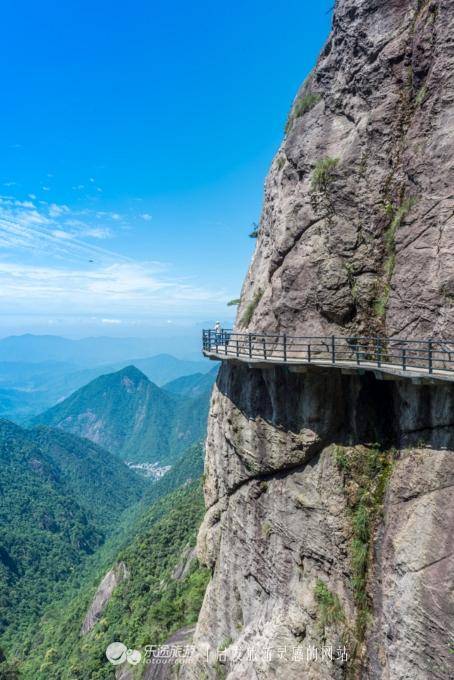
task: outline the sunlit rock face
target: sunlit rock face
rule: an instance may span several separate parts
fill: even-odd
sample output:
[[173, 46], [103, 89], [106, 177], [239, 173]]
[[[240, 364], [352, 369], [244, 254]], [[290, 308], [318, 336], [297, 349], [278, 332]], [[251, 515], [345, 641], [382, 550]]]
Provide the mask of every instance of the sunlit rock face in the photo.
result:
[[129, 573], [124, 562], [120, 562], [106, 573], [99, 585], [95, 594], [92, 602], [88, 610], [81, 629], [81, 635], [85, 635], [91, 631], [99, 620], [113, 593], [117, 586], [122, 583], [125, 579], [129, 578]]
[[[195, 634], [196, 663], [182, 666], [179, 678], [339, 679], [351, 677], [386, 680], [447, 680], [454, 677], [454, 390], [451, 386], [382, 381], [367, 375], [343, 375], [335, 368], [295, 375], [284, 368], [257, 369], [225, 362], [214, 389], [208, 426], [205, 490], [207, 513], [199, 534], [198, 557], [213, 570]], [[339, 0], [336, 5], [332, 32], [317, 65], [300, 90], [292, 108], [286, 134], [268, 175], [256, 251], [243, 288], [236, 329], [307, 335], [377, 334], [410, 338], [454, 338], [453, 115], [454, 1]]]
[[264, 292], [248, 326], [253, 329], [294, 332], [309, 335], [325, 335], [333, 332], [385, 330], [388, 335], [453, 337], [454, 247], [453, 213], [454, 145], [452, 1], [401, 0], [382, 2], [371, 0], [341, 0], [337, 3], [332, 32], [316, 67], [300, 89], [289, 117], [288, 131], [268, 174], [256, 252], [243, 288], [239, 319], [258, 288]]

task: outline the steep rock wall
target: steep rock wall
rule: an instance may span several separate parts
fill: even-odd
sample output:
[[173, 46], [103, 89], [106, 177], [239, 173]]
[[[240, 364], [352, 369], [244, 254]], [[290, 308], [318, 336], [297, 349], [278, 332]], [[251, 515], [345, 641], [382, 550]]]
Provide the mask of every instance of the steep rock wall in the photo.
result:
[[[333, 30], [314, 72], [309, 76], [297, 96], [289, 118], [288, 132], [273, 162], [265, 187], [265, 199], [256, 253], [244, 285], [239, 320], [257, 291], [263, 292], [249, 324], [254, 330], [286, 331], [316, 335], [348, 330], [363, 332], [386, 329], [387, 334], [453, 337], [452, 297], [454, 293], [453, 224], [454, 201], [453, 186], [454, 121], [452, 101], [454, 89], [453, 0], [339, 0], [335, 10]], [[329, 158], [336, 164], [327, 168]]]
[[[305, 678], [440, 679], [454, 678], [454, 392], [453, 387], [382, 381], [366, 375], [341, 375], [335, 368], [297, 375], [283, 368], [249, 369], [247, 365], [224, 363], [213, 392], [207, 437], [205, 490], [207, 513], [199, 535], [198, 552], [213, 572], [195, 634], [197, 663], [179, 671], [185, 678]], [[454, 294], [453, 94], [454, 8], [453, 0], [337, 0], [332, 32], [316, 67], [302, 87], [291, 110], [286, 136], [268, 175], [256, 252], [243, 288], [237, 328], [304, 334], [380, 333], [403, 337], [454, 337], [452, 302]], [[346, 646], [348, 660], [335, 653]]]

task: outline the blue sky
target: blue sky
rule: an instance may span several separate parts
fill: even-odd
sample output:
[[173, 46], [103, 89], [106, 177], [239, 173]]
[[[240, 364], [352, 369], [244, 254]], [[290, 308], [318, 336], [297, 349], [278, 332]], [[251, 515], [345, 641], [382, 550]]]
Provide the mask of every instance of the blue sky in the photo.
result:
[[182, 326], [211, 322], [216, 316], [227, 322], [232, 315], [225, 302], [238, 295], [255, 243], [247, 237], [252, 223], [259, 220], [265, 174], [281, 140], [287, 112], [298, 87], [311, 69], [329, 31], [333, 1], [246, 0], [227, 3], [132, 1], [126, 3], [82, 0], [25, 2], [3, 4], [0, 55], [3, 66], [0, 120], [0, 336], [15, 332], [49, 332], [74, 337], [90, 334], [147, 335], [156, 326]]

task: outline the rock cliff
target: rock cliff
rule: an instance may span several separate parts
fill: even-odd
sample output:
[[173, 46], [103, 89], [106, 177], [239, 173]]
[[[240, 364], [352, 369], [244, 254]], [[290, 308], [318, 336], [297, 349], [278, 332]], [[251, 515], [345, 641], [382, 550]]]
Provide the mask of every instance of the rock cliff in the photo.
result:
[[[383, 381], [367, 375], [344, 375], [335, 368], [298, 375], [284, 368], [252, 369], [245, 364], [224, 362], [213, 392], [207, 437], [205, 494], [207, 510], [198, 541], [199, 558], [213, 570], [195, 634], [196, 663], [180, 670], [185, 678], [269, 679], [320, 679], [363, 678], [386, 680], [447, 680], [454, 677], [454, 395], [452, 386]], [[454, 165], [454, 0], [338, 0], [334, 10], [333, 29], [316, 67], [299, 91], [290, 113], [285, 136], [268, 176], [256, 250], [242, 293], [236, 328], [303, 335], [370, 333], [411, 338], [454, 338]]]
[[113, 593], [119, 584], [129, 577], [129, 573], [124, 562], [119, 562], [105, 574], [96, 591], [95, 595], [83, 622], [80, 634], [83, 636], [90, 632], [99, 620]]

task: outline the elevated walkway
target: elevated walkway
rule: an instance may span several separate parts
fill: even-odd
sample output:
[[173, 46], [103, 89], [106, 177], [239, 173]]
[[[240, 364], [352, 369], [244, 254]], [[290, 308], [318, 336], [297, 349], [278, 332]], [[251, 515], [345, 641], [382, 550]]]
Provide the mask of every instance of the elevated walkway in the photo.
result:
[[454, 341], [430, 339], [426, 340], [411, 340], [379, 337], [299, 336], [281, 335], [262, 333], [240, 333], [224, 329], [218, 333], [213, 330], [202, 330], [203, 355], [212, 360], [229, 361], [246, 363], [252, 368], [266, 368], [276, 366], [286, 366], [292, 371], [301, 373], [319, 369], [336, 369], [348, 374], [373, 372], [378, 379], [387, 380], [410, 380], [416, 383], [425, 383], [454, 382]]

